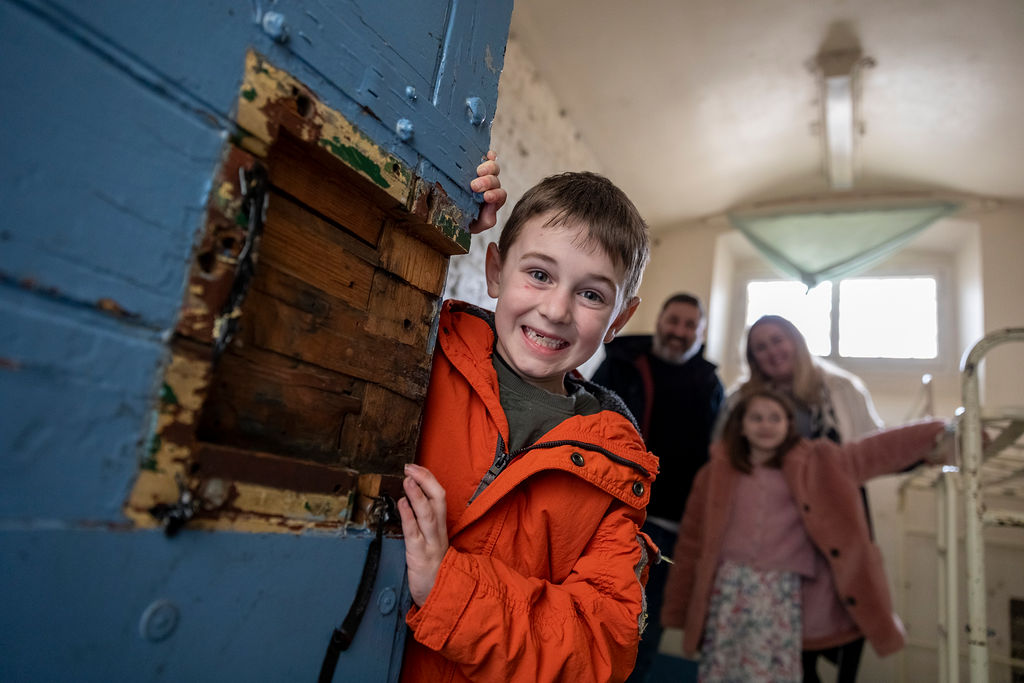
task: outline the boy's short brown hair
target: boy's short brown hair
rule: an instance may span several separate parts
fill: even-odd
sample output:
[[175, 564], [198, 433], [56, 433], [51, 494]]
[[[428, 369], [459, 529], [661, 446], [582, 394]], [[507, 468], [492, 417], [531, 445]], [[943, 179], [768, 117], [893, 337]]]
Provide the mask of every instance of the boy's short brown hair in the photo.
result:
[[623, 275], [623, 303], [628, 302], [637, 292], [643, 272], [649, 258], [648, 226], [626, 194], [604, 176], [590, 172], [567, 172], [545, 178], [526, 192], [516, 204], [502, 231], [497, 247], [502, 256], [508, 253], [525, 223], [534, 216], [550, 212], [555, 212], [544, 227], [580, 225], [587, 228], [587, 235], [581, 246], [587, 246], [595, 242], [603, 249]]

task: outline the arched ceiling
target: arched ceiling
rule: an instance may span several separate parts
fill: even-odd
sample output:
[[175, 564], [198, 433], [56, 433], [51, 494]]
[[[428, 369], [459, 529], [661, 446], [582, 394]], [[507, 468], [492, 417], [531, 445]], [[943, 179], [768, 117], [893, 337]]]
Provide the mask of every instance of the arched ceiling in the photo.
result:
[[821, 114], [814, 60], [820, 50], [857, 45], [875, 64], [860, 71], [859, 119], [864, 128], [856, 140], [854, 191], [938, 190], [1024, 200], [1024, 2], [1020, 0], [792, 0], [636, 0], [516, 0], [511, 32], [552, 87], [608, 175], [628, 192], [655, 230], [757, 201], [829, 193], [819, 131]]

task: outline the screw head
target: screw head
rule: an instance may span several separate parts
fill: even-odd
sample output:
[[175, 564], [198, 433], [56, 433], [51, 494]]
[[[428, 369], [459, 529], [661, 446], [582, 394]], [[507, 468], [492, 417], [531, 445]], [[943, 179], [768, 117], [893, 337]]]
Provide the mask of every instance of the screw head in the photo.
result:
[[389, 587], [385, 587], [380, 593], [377, 600], [378, 607], [382, 615], [386, 615], [393, 611], [397, 604], [397, 596], [393, 588]]
[[288, 33], [287, 26], [284, 15], [278, 12], [270, 11], [263, 15], [261, 23], [264, 32], [274, 40], [279, 43], [285, 43], [288, 39]]
[[418, 96], [415, 86], [408, 85], [405, 89], [405, 95], [408, 99], [412, 101], [416, 101]]
[[169, 637], [176, 627], [179, 619], [179, 610], [170, 600], [162, 599], [153, 602], [145, 609], [140, 619], [139, 628], [140, 634], [144, 639], [154, 642], [161, 641]]
[[402, 141], [408, 141], [414, 136], [414, 125], [409, 119], [403, 118], [397, 121], [396, 124], [395, 129], [398, 136]]
[[471, 124], [475, 126], [479, 126], [486, 120], [487, 116], [486, 103], [479, 97], [472, 96], [466, 99], [466, 106], [467, 116]]

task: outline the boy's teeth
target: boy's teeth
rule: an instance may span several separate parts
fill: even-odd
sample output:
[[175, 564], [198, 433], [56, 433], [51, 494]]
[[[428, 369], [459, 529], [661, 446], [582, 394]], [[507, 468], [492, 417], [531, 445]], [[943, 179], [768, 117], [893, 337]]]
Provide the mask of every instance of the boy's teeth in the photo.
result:
[[565, 341], [547, 337], [531, 328], [526, 328], [526, 332], [529, 338], [536, 343], [543, 346], [554, 349], [564, 348], [569, 343]]

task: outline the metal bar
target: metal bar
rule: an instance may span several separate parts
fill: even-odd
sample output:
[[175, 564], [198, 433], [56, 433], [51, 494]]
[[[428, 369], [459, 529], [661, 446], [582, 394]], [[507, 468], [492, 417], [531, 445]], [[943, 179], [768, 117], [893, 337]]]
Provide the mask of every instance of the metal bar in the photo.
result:
[[1024, 527], [1024, 513], [1009, 511], [998, 510], [984, 513], [983, 518], [984, 524], [988, 526], [1013, 527]]
[[944, 473], [941, 477], [944, 496], [944, 535], [946, 539], [945, 572], [945, 589], [947, 610], [946, 621], [946, 665], [949, 683], [959, 683], [959, 627], [958, 562], [959, 547], [957, 531], [957, 505], [956, 482], [951, 475]]
[[985, 460], [993, 455], [1012, 445], [1024, 432], [1024, 421], [1018, 420], [1011, 420], [1007, 425], [985, 449], [984, 454]]
[[985, 683], [989, 682], [984, 545], [983, 533], [985, 509], [981, 487], [982, 448], [979, 379], [979, 365], [983, 357], [992, 347], [1010, 340], [1024, 340], [1024, 327], [1001, 330], [983, 337], [965, 356], [962, 366], [962, 395], [965, 411], [960, 424], [962, 457], [961, 474], [964, 484], [966, 567], [968, 602], [968, 643], [970, 666], [970, 680], [974, 683]]
[[951, 683], [948, 662], [949, 608], [951, 604], [946, 586], [947, 570], [949, 547], [946, 525], [947, 510], [945, 504], [946, 493], [949, 483], [943, 476], [937, 481], [936, 502], [936, 538], [937, 582], [939, 588], [937, 599], [937, 628], [939, 637], [937, 641], [938, 655], [938, 683]]
[[937, 481], [936, 504], [938, 518], [936, 543], [938, 552], [938, 628], [940, 637], [938, 641], [939, 680], [945, 683], [959, 683], [959, 641], [958, 551], [956, 500], [956, 481], [944, 472]]

